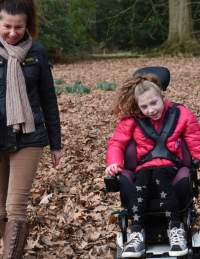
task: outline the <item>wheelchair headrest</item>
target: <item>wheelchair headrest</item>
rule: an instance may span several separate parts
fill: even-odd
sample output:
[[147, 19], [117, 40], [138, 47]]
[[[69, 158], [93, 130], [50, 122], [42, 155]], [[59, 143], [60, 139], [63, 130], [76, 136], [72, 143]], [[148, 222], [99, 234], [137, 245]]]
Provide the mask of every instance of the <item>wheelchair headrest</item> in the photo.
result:
[[136, 70], [133, 74], [133, 75], [144, 76], [146, 74], [154, 74], [158, 79], [160, 83], [160, 86], [163, 91], [166, 91], [168, 84], [169, 86], [170, 78], [170, 74], [169, 70], [165, 67], [159, 66], [154, 66], [150, 67], [146, 67]]

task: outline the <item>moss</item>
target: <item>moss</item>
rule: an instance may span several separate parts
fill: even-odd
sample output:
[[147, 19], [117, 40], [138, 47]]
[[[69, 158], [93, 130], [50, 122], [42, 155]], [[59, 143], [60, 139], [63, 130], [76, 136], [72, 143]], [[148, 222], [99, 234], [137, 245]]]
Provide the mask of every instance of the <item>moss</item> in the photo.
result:
[[181, 55], [185, 56], [192, 55], [200, 55], [200, 44], [195, 40], [188, 40], [190, 41], [181, 42], [181, 43], [173, 41], [168, 42], [168, 41], [161, 46], [158, 50], [158, 51], [160, 54], [177, 55]]

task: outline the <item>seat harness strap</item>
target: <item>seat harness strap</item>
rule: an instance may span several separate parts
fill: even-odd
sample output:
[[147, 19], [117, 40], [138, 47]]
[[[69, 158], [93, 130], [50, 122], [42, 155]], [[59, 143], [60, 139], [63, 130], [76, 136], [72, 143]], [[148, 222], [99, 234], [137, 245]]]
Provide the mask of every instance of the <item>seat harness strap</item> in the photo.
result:
[[174, 105], [168, 109], [165, 114], [164, 118], [164, 122], [160, 130], [160, 132], [157, 132], [153, 126], [149, 118], [139, 118], [141, 119], [136, 118], [135, 120], [137, 124], [141, 129], [145, 136], [145, 137], [149, 138], [153, 140], [155, 144], [153, 149], [142, 157], [139, 163], [140, 164], [150, 161], [155, 158], [161, 158], [169, 160], [173, 162], [178, 166], [182, 165], [181, 164], [181, 160], [173, 153], [167, 148], [166, 143], [167, 139], [171, 136], [175, 129], [179, 116], [180, 112], [178, 108], [177, 109], [176, 104], [172, 104]]

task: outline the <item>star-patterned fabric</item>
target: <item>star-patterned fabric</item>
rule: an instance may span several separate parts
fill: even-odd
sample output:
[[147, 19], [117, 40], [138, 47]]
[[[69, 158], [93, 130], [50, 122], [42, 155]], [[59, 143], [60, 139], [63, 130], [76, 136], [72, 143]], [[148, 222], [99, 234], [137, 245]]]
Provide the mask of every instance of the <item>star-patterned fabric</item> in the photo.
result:
[[144, 168], [139, 171], [136, 175], [134, 192], [132, 194], [134, 198], [133, 199], [132, 214], [133, 212], [133, 224], [142, 225], [143, 223], [143, 216], [146, 210], [150, 195], [150, 191], [152, 187], [156, 188], [156, 192], [158, 193], [158, 199], [160, 200], [159, 204], [160, 210], [165, 212], [166, 217], [172, 220], [179, 220], [178, 209], [178, 201], [174, 190], [172, 185], [172, 181], [176, 173], [172, 170], [163, 168], [162, 169], [158, 168], [154, 168], [152, 169], [148, 168]]

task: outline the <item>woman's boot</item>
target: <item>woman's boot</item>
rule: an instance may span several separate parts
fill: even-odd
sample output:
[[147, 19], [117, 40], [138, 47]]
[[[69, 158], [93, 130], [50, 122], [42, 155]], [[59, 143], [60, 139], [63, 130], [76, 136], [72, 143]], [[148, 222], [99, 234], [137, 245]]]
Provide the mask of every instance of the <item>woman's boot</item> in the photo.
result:
[[4, 239], [4, 246], [3, 259], [22, 259], [24, 248], [27, 238], [27, 224], [25, 221], [15, 220], [11, 220], [6, 223]]
[[7, 220], [6, 218], [0, 218], [0, 257], [1, 259], [3, 248], [3, 241], [5, 229], [5, 225]]
[[3, 238], [5, 229], [6, 219], [4, 218], [0, 218], [0, 239]]

